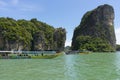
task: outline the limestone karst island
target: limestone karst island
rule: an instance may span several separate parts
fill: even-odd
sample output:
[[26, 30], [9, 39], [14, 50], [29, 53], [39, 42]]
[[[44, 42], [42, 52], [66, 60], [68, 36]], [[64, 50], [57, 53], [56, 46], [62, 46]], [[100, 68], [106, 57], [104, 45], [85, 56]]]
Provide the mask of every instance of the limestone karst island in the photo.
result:
[[114, 18], [115, 16], [113, 7], [109, 5], [105, 4], [105, 5], [98, 6], [97, 8], [91, 11], [88, 11], [83, 17], [80, 24], [81, 25], [77, 25], [79, 26], [75, 28], [74, 33], [72, 40], [72, 48], [73, 50], [77, 50], [81, 49], [80, 50], [84, 49], [92, 51], [101, 51], [99, 52], [104, 51], [102, 52], [107, 51], [115, 51], [116, 49], [116, 40], [114, 28]]
[[29, 21], [23, 19], [19, 20], [15, 20], [11, 18], [2, 18], [4, 17], [0, 18], [0, 50], [5, 50], [9, 51], [13, 50], [17, 51], [18, 50], [26, 50], [24, 51], [28, 50], [31, 51], [48, 50], [63, 50], [64, 48], [64, 46], [66, 38], [66, 33], [65, 29], [60, 27], [61, 28], [54, 28], [54, 27], [42, 22], [37, 20], [38, 19], [32, 19]]
[[0, 80], [120, 80], [120, 44], [120, 22], [119, 24], [120, 18], [120, 0], [88, 0], [72, 0], [0, 0]]
[[[65, 50], [64, 46], [65, 46], [66, 37], [66, 33], [67, 33], [65, 29], [61, 27], [59, 28], [55, 28], [52, 26], [43, 22], [39, 21], [35, 18], [34, 18], [30, 20], [20, 19], [21, 20], [16, 20], [12, 18], [6, 17], [8, 18], [2, 17], [0, 19], [0, 44], [1, 56], [8, 56], [8, 55], [12, 50], [12, 53], [21, 53], [16, 51], [25, 51], [22, 53], [26, 54], [27, 58], [30, 57], [32, 56], [27, 54], [31, 53], [27, 51], [33, 51], [32, 53], [37, 54], [39, 53], [43, 55], [44, 53], [48, 53], [49, 52], [38, 52], [40, 51], [56, 51], [52, 53], [60, 52]], [[72, 44], [70, 50], [77, 51], [78, 54], [80, 52], [78, 51], [83, 51], [102, 52], [112, 52], [116, 51], [116, 39], [114, 28], [114, 21], [115, 15], [114, 10], [112, 6], [107, 4], [103, 4], [105, 5], [101, 5], [94, 9], [85, 13], [80, 23], [74, 30], [72, 41]], [[117, 50], [119, 50], [119, 44], [117, 47], [118, 47]], [[33, 52], [35, 51], [39, 51], [37, 52]], [[6, 52], [7, 50], [8, 52], [8, 53]]]

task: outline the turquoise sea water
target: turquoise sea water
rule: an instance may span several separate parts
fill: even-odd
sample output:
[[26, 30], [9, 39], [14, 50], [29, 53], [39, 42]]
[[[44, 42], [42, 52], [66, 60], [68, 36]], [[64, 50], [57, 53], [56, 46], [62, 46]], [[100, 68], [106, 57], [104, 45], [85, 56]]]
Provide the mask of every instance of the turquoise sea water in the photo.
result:
[[63, 55], [53, 59], [0, 59], [0, 80], [120, 80], [120, 52], [115, 52], [117, 53], [96, 53], [88, 54], [70, 55]]

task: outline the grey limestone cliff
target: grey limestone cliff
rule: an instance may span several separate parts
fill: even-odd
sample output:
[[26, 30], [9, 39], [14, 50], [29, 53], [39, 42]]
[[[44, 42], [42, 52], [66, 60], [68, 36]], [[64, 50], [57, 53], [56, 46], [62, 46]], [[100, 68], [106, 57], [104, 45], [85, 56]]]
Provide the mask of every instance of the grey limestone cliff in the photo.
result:
[[[83, 47], [83, 45], [89, 44], [86, 46], [84, 46], [84, 48], [89, 50], [96, 51], [115, 51], [116, 45], [116, 39], [114, 29], [114, 10], [112, 6], [107, 4], [104, 5], [98, 6], [97, 8], [91, 11], [88, 11], [83, 17], [79, 26], [75, 28], [74, 33], [72, 40], [72, 48], [73, 50], [77, 50], [81, 48], [79, 47]], [[86, 40], [87, 39], [89, 35], [89, 40], [92, 40], [89, 42], [90, 41], [86, 41], [86, 43], [82, 43], [80, 39], [80, 37], [84, 37], [85, 38], [87, 36]], [[103, 44], [105, 46], [103, 46], [99, 44]], [[93, 47], [97, 49], [95, 49], [91, 48]], [[101, 49], [98, 48], [102, 47], [101, 48]], [[78, 39], [79, 37], [79, 41]], [[100, 40], [97, 40], [98, 39]], [[95, 42], [96, 41], [98, 42]]]

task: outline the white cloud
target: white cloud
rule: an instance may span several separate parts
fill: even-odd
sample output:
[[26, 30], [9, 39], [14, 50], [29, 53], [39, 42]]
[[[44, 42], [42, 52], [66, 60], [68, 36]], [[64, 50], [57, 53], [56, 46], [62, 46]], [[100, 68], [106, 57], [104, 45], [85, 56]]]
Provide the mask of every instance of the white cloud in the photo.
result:
[[19, 10], [25, 12], [30, 11], [34, 12], [35, 11], [39, 12], [40, 10], [40, 12], [44, 11], [43, 7], [39, 5], [27, 4], [21, 4], [23, 5], [19, 6]]
[[66, 41], [65, 44], [65, 46], [71, 46], [71, 42], [73, 41]]
[[13, 5], [17, 5], [19, 2], [19, 0], [11, 0], [11, 2]]
[[120, 27], [115, 29], [116, 38], [117, 42], [115, 43], [120, 44]]
[[36, 6], [30, 5], [22, 5], [20, 9], [22, 11], [32, 11], [36, 10]]
[[7, 5], [7, 3], [3, 1], [0, 1], [0, 7], [3, 7]]
[[6, 2], [2, 0], [0, 0], [0, 11], [8, 11], [8, 7], [7, 9], [8, 5], [8, 2]]
[[[22, 12], [20, 11], [24, 12], [28, 12], [27, 11], [31, 12], [36, 11], [41, 11], [42, 12], [43, 11], [43, 7], [42, 7], [39, 5], [35, 4], [27, 3], [24, 1], [19, 2], [21, 1], [19, 0], [7, 0], [9, 1], [4, 0], [0, 0], [0, 10], [3, 11], [7, 11], [11, 12], [15, 11], [15, 8], [18, 13], [18, 11]], [[19, 4], [19, 5], [18, 6], [18, 4]]]

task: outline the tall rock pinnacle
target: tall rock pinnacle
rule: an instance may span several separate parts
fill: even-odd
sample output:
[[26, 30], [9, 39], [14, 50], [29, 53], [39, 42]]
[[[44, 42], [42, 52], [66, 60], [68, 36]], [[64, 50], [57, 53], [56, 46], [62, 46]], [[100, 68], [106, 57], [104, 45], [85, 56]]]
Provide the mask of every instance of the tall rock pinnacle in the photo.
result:
[[116, 39], [114, 29], [114, 11], [113, 7], [107, 4], [99, 6], [97, 8], [91, 11], [88, 11], [83, 17], [79, 26], [75, 28], [72, 41], [72, 49], [74, 50], [78, 50], [85, 49], [93, 51], [115, 51], [116, 41]]

